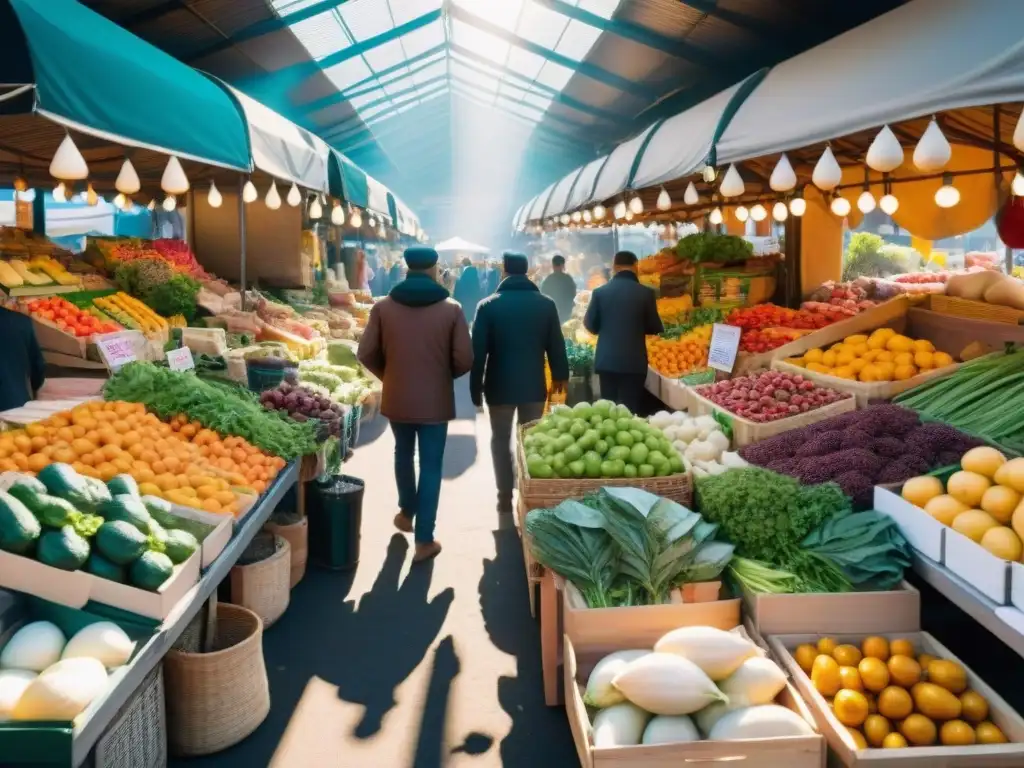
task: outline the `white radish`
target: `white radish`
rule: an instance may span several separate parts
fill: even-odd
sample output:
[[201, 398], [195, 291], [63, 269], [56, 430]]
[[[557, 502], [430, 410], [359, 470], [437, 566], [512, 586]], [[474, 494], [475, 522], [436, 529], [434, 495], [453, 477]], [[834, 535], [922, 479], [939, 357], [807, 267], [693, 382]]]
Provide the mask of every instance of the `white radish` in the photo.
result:
[[642, 709], [628, 702], [623, 702], [601, 710], [595, 715], [592, 730], [594, 747], [602, 748], [637, 745], [640, 743], [650, 715]]
[[652, 653], [630, 663], [612, 680], [613, 684], [631, 702], [656, 715], [684, 715], [693, 713], [716, 701], [727, 699], [705, 673], [694, 663], [674, 654]]
[[754, 706], [772, 703], [786, 684], [786, 676], [777, 664], [769, 659], [759, 656], [753, 656], [744, 660], [736, 671], [720, 683], [719, 687], [729, 698], [732, 706]]
[[814, 731], [799, 715], [782, 706], [771, 704], [739, 709], [729, 712], [714, 725], [708, 737], [712, 740], [765, 739], [795, 736], [806, 736], [813, 735]]
[[644, 650], [624, 650], [610, 654], [599, 661], [590, 674], [584, 696], [584, 702], [589, 706], [597, 708], [605, 708], [622, 702], [626, 700], [625, 696], [612, 685], [612, 681], [616, 675], [624, 669], [629, 663], [645, 656], [651, 652]]
[[739, 668], [744, 660], [758, 653], [756, 646], [748, 640], [736, 634], [711, 627], [683, 627], [669, 632], [656, 642], [654, 649], [657, 653], [667, 653], [680, 656], [694, 663], [714, 681], [724, 680]]
[[691, 718], [685, 715], [679, 716], [656, 716], [648, 723], [643, 733], [641, 743], [646, 745], [651, 744], [663, 744], [699, 741], [701, 737]]

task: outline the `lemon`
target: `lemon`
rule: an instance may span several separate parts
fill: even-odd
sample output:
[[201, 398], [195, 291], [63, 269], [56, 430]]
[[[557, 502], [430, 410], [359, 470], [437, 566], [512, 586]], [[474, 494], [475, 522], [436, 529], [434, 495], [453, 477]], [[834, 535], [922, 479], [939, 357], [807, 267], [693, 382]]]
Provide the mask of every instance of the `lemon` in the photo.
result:
[[948, 660], [936, 660], [930, 662], [926, 669], [928, 673], [928, 680], [932, 683], [939, 686], [955, 694], [963, 693], [967, 687], [967, 678], [965, 669], [956, 662]]
[[844, 725], [855, 727], [864, 723], [869, 714], [869, 707], [867, 699], [861, 692], [847, 689], [838, 690], [833, 702], [833, 709], [838, 720]]
[[[911, 694], [917, 711], [932, 719], [939, 720], [952, 720], [960, 717], [962, 708], [960, 700], [948, 690], [934, 683], [921, 682], [914, 685]], [[933, 666], [938, 662], [933, 662]]]
[[822, 360], [823, 352], [821, 349], [815, 348], [804, 353], [804, 361], [807, 363], [820, 363]]
[[885, 737], [882, 744], [882, 749], [887, 749], [908, 748], [907, 740], [899, 732], [892, 732]]
[[977, 725], [975, 732], [977, 743], [982, 744], [992, 744], [1007, 743], [1008, 739], [998, 727], [989, 721], [985, 721]]
[[951, 746], [964, 746], [976, 744], [976, 734], [970, 725], [962, 720], [951, 720], [942, 724], [940, 729], [939, 736], [941, 744]]
[[920, 681], [921, 677], [921, 667], [912, 657], [898, 654], [890, 657], [887, 665], [891, 680], [894, 684], [899, 685], [905, 688], [909, 688]]
[[818, 692], [825, 696], [835, 696], [841, 687], [841, 681], [838, 663], [830, 656], [822, 654], [816, 658], [812, 668], [811, 677], [812, 682]]
[[858, 729], [851, 727], [847, 727], [847, 730], [851, 737], [855, 745], [855, 749], [859, 750], [868, 748], [868, 744], [863, 734]]
[[818, 653], [817, 649], [812, 644], [802, 644], [795, 649], [794, 653], [794, 657], [798, 664], [805, 673], [810, 674], [816, 657]]
[[908, 716], [901, 724], [900, 731], [910, 744], [917, 746], [929, 746], [935, 742], [937, 734], [937, 729], [934, 723], [924, 715], [915, 713]]
[[890, 654], [889, 642], [886, 638], [878, 636], [870, 636], [863, 641], [861, 649], [864, 656], [879, 659], [883, 661], [887, 661]]
[[846, 666], [855, 667], [862, 660], [862, 653], [857, 647], [851, 644], [841, 644], [836, 647], [832, 654], [833, 658], [842, 666]]
[[891, 726], [888, 720], [884, 716], [876, 714], [872, 714], [868, 716], [863, 725], [864, 734], [869, 745], [876, 748], [881, 747], [885, 739], [891, 732]]
[[857, 691], [863, 691], [864, 687], [859, 673], [857, 668], [852, 666], [841, 666], [839, 671], [842, 688]]
[[892, 641], [890, 645], [890, 653], [893, 655], [902, 655], [912, 657], [916, 656], [916, 651], [912, 641], [900, 638]]
[[967, 690], [960, 695], [960, 699], [962, 707], [962, 717], [969, 722], [974, 723], [980, 723], [985, 720], [988, 715], [989, 709], [988, 702], [983, 696], [972, 690]]
[[873, 692], [881, 692], [888, 686], [890, 679], [890, 675], [886, 663], [879, 658], [871, 657], [867, 657], [862, 660], [858, 666], [858, 670], [859, 676], [864, 688]]
[[896, 686], [888, 686], [878, 696], [878, 713], [892, 721], [901, 720], [911, 714], [914, 705], [910, 693], [904, 689]]
[[825, 654], [831, 656], [837, 645], [837, 641], [833, 638], [829, 637], [822, 637], [817, 643], [817, 649], [820, 654]]

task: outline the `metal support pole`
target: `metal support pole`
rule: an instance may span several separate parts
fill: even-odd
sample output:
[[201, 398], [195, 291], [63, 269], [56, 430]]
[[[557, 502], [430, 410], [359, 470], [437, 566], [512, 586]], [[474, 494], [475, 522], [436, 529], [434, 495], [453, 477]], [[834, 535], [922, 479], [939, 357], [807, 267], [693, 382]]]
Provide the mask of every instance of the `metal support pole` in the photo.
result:
[[246, 268], [246, 223], [245, 204], [243, 198], [243, 190], [245, 183], [244, 177], [239, 175], [238, 186], [238, 210], [239, 220], [240, 274], [241, 308], [244, 312], [246, 308], [246, 283], [247, 279]]

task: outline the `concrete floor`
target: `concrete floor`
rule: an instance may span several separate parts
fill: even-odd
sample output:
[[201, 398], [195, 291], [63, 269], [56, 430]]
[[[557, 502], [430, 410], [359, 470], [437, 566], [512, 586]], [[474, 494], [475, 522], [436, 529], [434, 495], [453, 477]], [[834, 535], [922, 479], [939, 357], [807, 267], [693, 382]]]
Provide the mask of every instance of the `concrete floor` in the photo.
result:
[[293, 591], [288, 611], [263, 637], [271, 694], [271, 713], [257, 731], [233, 749], [206, 758], [172, 761], [172, 766], [315, 768], [491, 767], [568, 768], [578, 763], [563, 709], [543, 705], [538, 627], [530, 616], [520, 541], [515, 529], [498, 530], [488, 421], [474, 412], [464, 379], [458, 383], [458, 418], [450, 426], [437, 534], [445, 549], [434, 563], [411, 568], [411, 541], [395, 533], [391, 520], [398, 507], [392, 472], [393, 441], [385, 420], [364, 426], [360, 444], [344, 471], [366, 480], [360, 565], [352, 575], [312, 569]]

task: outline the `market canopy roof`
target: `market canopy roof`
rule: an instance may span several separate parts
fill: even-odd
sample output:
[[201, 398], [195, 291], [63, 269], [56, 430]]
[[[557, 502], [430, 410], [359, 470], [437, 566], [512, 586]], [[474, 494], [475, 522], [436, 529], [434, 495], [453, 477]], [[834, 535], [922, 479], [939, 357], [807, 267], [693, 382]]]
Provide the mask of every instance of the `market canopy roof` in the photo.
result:
[[434, 250], [439, 253], [444, 252], [464, 252], [482, 254], [490, 253], [490, 249], [484, 246], [469, 242], [460, 237], [453, 237], [434, 246]]
[[1017, 0], [987, 0], [981, 3], [965, 3], [960, 0], [915, 0], [774, 67], [742, 105], [717, 144], [717, 160], [720, 165], [795, 149], [889, 123], [959, 108], [1022, 101], [1024, 95], [1024, 4]]
[[316, 191], [328, 192], [328, 163], [329, 147], [323, 140], [238, 90], [223, 84], [238, 103], [244, 115], [248, 129], [253, 164], [255, 168], [283, 181], [292, 182], [302, 187]]
[[400, 199], [392, 193], [391, 194], [394, 205], [394, 211], [395, 227], [400, 233], [413, 237], [417, 236], [420, 230], [420, 223], [418, 218], [408, 206]]
[[0, 65], [8, 83], [12, 74], [19, 76], [15, 83], [34, 86], [34, 112], [70, 129], [123, 145], [142, 148], [214, 165], [245, 171], [251, 168], [243, 118], [227, 93], [201, 74], [74, 0], [8, 0], [7, 10], [0, 6]]

